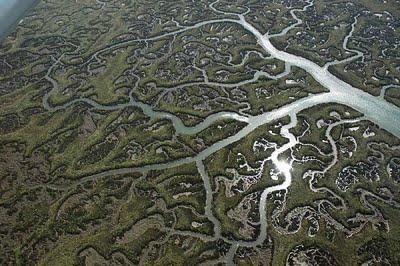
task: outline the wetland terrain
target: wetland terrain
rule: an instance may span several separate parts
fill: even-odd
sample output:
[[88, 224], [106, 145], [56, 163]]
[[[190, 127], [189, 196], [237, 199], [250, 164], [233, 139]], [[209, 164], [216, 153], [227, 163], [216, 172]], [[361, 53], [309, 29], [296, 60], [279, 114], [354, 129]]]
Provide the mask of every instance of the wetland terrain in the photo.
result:
[[10, 19], [7, 31], [0, 28], [0, 59], [0, 265], [400, 265], [400, 41], [400, 2], [395, 0], [324, 0], [218, 1], [42, 0], [17, 25]]

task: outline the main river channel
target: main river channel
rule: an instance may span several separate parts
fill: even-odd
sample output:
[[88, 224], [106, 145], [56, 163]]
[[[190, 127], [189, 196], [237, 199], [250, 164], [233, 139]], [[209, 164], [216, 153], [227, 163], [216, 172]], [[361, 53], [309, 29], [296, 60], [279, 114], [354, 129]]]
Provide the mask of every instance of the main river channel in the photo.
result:
[[[134, 172], [146, 172], [150, 170], [160, 170], [188, 163], [196, 163], [204, 182], [204, 186], [207, 193], [206, 207], [205, 211], [210, 221], [214, 224], [215, 238], [221, 238], [219, 221], [213, 216], [212, 209], [213, 202], [210, 181], [203, 162], [208, 157], [219, 150], [245, 137], [261, 125], [286, 116], [291, 117], [291, 122], [281, 128], [281, 135], [290, 141], [275, 151], [270, 159], [281, 173], [284, 180], [281, 184], [273, 187], [265, 188], [261, 196], [259, 212], [261, 225], [261, 233], [255, 242], [237, 241], [226, 239], [224, 240], [232, 244], [227, 257], [228, 264], [232, 264], [233, 256], [239, 246], [255, 246], [262, 243], [265, 239], [267, 234], [266, 203], [267, 195], [272, 192], [287, 189], [291, 183], [291, 161], [282, 161], [278, 160], [280, 154], [296, 145], [296, 138], [288, 131], [297, 124], [296, 116], [298, 112], [322, 103], [337, 103], [346, 105], [364, 114], [364, 118], [370, 120], [400, 139], [400, 108], [386, 101], [381, 97], [376, 97], [350, 85], [329, 72], [327, 67], [322, 67], [305, 58], [281, 51], [274, 47], [270, 41], [274, 36], [263, 35], [240, 14], [235, 14], [238, 19], [219, 19], [206, 21], [169, 33], [148, 39], [136, 40], [131, 40], [113, 45], [98, 51], [94, 56], [107, 50], [120, 48], [134, 42], [154, 40], [181, 33], [186, 30], [201, 27], [208, 24], [219, 23], [234, 23], [239, 24], [255, 36], [258, 42], [268, 54], [292, 66], [296, 66], [305, 70], [322, 86], [327, 88], [329, 92], [306, 97], [284, 106], [257, 116], [243, 115], [227, 112], [213, 114], [194, 127], [186, 127], [178, 117], [168, 113], [154, 111], [151, 106], [136, 101], [132, 98], [129, 103], [110, 106], [103, 106], [90, 99], [82, 98], [74, 100], [62, 106], [50, 106], [48, 100], [52, 92], [58, 89], [58, 85], [51, 77], [52, 70], [61, 59], [60, 57], [48, 71], [46, 78], [53, 85], [53, 89], [46, 94], [43, 100], [44, 107], [50, 111], [56, 111], [67, 107], [77, 102], [85, 102], [99, 109], [118, 109], [130, 106], [136, 106], [142, 109], [145, 114], [152, 118], [164, 117], [171, 120], [177, 132], [190, 135], [195, 134], [206, 128], [219, 119], [229, 118], [247, 123], [245, 127], [236, 134], [213, 144], [195, 156], [160, 164], [151, 165], [135, 168], [123, 168], [110, 170], [81, 178], [80, 183], [88, 180], [116, 174], [124, 174]], [[36, 1], [32, 0], [0, 0], [0, 39]], [[302, 21], [298, 19], [292, 10], [291, 14], [298, 22], [283, 30], [279, 35], [284, 34]], [[232, 14], [215, 9], [211, 3], [210, 8], [217, 12], [232, 16]], [[343, 45], [346, 46], [348, 36]], [[253, 78], [258, 80], [258, 75]], [[309, 3], [305, 8], [313, 4]]]

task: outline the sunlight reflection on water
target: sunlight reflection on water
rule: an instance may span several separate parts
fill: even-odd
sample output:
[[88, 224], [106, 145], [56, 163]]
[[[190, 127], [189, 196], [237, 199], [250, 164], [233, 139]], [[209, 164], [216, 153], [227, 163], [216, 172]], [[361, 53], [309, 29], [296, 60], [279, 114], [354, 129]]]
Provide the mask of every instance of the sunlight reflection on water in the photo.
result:
[[286, 176], [289, 175], [292, 168], [292, 166], [288, 163], [284, 161], [279, 161], [275, 163], [276, 166], [279, 171]]

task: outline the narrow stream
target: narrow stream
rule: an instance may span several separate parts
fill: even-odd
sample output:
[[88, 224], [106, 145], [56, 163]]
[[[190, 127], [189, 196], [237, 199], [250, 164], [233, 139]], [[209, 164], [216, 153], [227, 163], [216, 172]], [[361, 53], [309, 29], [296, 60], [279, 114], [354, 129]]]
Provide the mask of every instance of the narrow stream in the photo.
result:
[[[284, 72], [276, 76], [271, 76], [263, 72], [256, 72], [252, 80], [226, 86], [232, 88], [256, 81], [263, 75], [274, 80], [290, 73], [290, 66], [296, 66], [306, 71], [322, 86], [327, 88], [329, 92], [306, 97], [271, 111], [255, 116], [247, 116], [231, 112], [221, 112], [210, 115], [202, 122], [192, 127], [185, 126], [180, 118], [171, 113], [154, 111], [152, 106], [131, 99], [129, 103], [106, 106], [99, 104], [92, 100], [84, 98], [76, 99], [61, 106], [50, 106], [49, 99], [52, 93], [59, 89], [56, 81], [50, 77], [55, 66], [61, 62], [61, 57], [55, 61], [54, 65], [49, 69], [45, 78], [52, 84], [53, 88], [43, 97], [43, 105], [47, 110], [54, 111], [64, 109], [78, 102], [84, 102], [97, 109], [110, 110], [116, 110], [131, 106], [139, 107], [149, 118], [165, 118], [171, 121], [177, 133], [191, 135], [198, 133], [219, 120], [228, 118], [247, 123], [248, 124], [237, 133], [211, 145], [195, 156], [160, 164], [148, 165], [140, 167], [113, 169], [81, 178], [79, 183], [106, 176], [124, 174], [135, 172], [146, 172], [150, 170], [161, 170], [189, 163], [196, 163], [199, 173], [203, 180], [206, 193], [206, 202], [205, 213], [214, 226], [215, 238], [221, 238], [221, 230], [220, 221], [212, 214], [213, 204], [213, 192], [211, 186], [211, 181], [204, 163], [205, 159], [216, 152], [242, 139], [259, 127], [263, 125], [286, 116], [290, 116], [290, 123], [282, 127], [280, 134], [289, 141], [274, 151], [271, 156], [271, 160], [281, 175], [282, 183], [278, 185], [266, 188], [261, 194], [259, 210], [260, 222], [260, 233], [255, 241], [240, 241], [228, 240], [231, 246], [226, 258], [229, 264], [233, 263], [234, 254], [239, 246], [254, 247], [263, 243], [267, 236], [266, 200], [269, 194], [278, 191], [288, 189], [292, 182], [291, 169], [292, 161], [280, 158], [281, 154], [294, 147], [297, 143], [297, 139], [289, 130], [297, 125], [297, 114], [304, 110], [323, 103], [334, 103], [343, 104], [360, 112], [368, 119], [400, 139], [400, 108], [384, 100], [382, 95], [378, 97], [373, 96], [347, 83], [330, 73], [328, 69], [329, 65], [341, 63], [337, 61], [328, 64], [322, 67], [305, 58], [282, 51], [273, 46], [270, 39], [277, 36], [281, 36], [303, 22], [295, 16], [294, 12], [303, 11], [314, 4], [310, 1], [302, 10], [292, 10], [291, 14], [297, 22], [287, 27], [280, 33], [270, 35], [261, 33], [245, 19], [244, 15], [219, 11], [214, 6], [215, 2], [209, 6], [215, 11], [229, 16], [236, 15], [239, 19], [217, 19], [202, 22], [162, 35], [140, 40], [128, 40], [97, 51], [88, 59], [88, 63], [102, 52], [123, 47], [136, 42], [157, 40], [207, 25], [217, 23], [234, 23], [238, 24], [255, 36], [258, 42], [269, 55], [286, 63], [286, 67]], [[346, 62], [364, 56], [359, 51], [347, 49], [347, 43], [357, 22], [356, 16], [350, 32], [344, 41], [343, 48], [357, 55], [341, 62]], [[209, 82], [206, 78], [204, 84], [215, 86], [219, 84]], [[5, 31], [0, 27], [0, 39]], [[34, 1], [29, 1], [31, 6]]]

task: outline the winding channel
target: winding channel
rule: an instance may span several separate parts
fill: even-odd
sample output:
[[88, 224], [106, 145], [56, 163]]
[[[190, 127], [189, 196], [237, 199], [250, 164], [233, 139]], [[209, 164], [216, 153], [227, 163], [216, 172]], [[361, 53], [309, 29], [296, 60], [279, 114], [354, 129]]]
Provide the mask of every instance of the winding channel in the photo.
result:
[[[290, 123], [281, 128], [281, 135], [289, 141], [271, 154], [271, 160], [279, 171], [283, 182], [276, 186], [266, 188], [261, 195], [259, 208], [260, 224], [260, 233], [256, 241], [241, 241], [225, 240], [232, 244], [226, 258], [229, 265], [233, 263], [233, 256], [239, 246], [255, 247], [263, 243], [267, 236], [267, 227], [266, 206], [267, 196], [276, 191], [287, 190], [291, 183], [292, 179], [290, 170], [292, 161], [280, 161], [279, 155], [294, 147], [298, 143], [296, 138], [289, 130], [297, 125], [297, 113], [317, 105], [325, 103], [336, 103], [345, 105], [363, 114], [365, 119], [369, 120], [400, 139], [400, 108], [386, 101], [381, 97], [375, 97], [347, 83], [330, 73], [327, 66], [322, 67], [308, 59], [279, 50], [269, 41], [275, 36], [281, 36], [303, 22], [295, 16], [294, 11], [303, 11], [314, 4], [310, 2], [303, 10], [292, 10], [291, 14], [298, 22], [289, 26], [280, 33], [272, 35], [264, 35], [246, 20], [243, 14], [228, 13], [218, 10], [213, 6], [216, 2], [209, 6], [213, 10], [228, 16], [236, 15], [238, 19], [217, 19], [201, 22], [193, 26], [185, 27], [174, 32], [141, 40], [130, 40], [98, 51], [92, 55], [89, 61], [107, 50], [120, 48], [139, 41], [151, 41], [178, 34], [188, 30], [215, 23], [236, 23], [255, 36], [258, 42], [271, 57], [281, 60], [288, 66], [296, 66], [306, 71], [322, 86], [329, 90], [329, 92], [306, 97], [271, 111], [255, 116], [245, 116], [230, 112], [220, 112], [207, 117], [204, 121], [193, 127], [186, 127], [178, 117], [170, 113], [154, 111], [151, 106], [132, 100], [126, 104], [103, 106], [89, 99], [78, 99], [61, 106], [53, 107], [49, 105], [48, 100], [52, 91], [57, 89], [57, 83], [49, 77], [53, 68], [49, 69], [46, 79], [53, 85], [53, 90], [46, 94], [43, 100], [44, 107], [49, 110], [56, 111], [67, 107], [77, 102], [84, 102], [98, 109], [116, 110], [129, 106], [135, 106], [141, 108], [145, 114], [151, 118], [166, 118], [172, 121], [176, 131], [183, 134], [193, 135], [205, 129], [217, 120], [228, 118], [248, 123], [237, 133], [211, 145], [194, 157], [189, 157], [165, 163], [148, 165], [142, 167], [124, 168], [109, 170], [81, 178], [77, 183], [81, 183], [94, 179], [112, 175], [127, 174], [134, 172], [140, 172], [145, 173], [151, 170], [161, 170], [189, 163], [195, 163], [203, 180], [206, 193], [206, 202], [205, 213], [210, 221], [214, 224], [215, 238], [221, 238], [221, 230], [219, 221], [213, 216], [213, 192], [211, 188], [210, 181], [204, 162], [206, 158], [225, 147], [242, 139], [259, 127], [272, 121], [288, 116], [290, 117]], [[360, 52], [350, 50], [358, 54], [344, 62], [363, 56]], [[354, 26], [357, 21], [356, 16], [350, 33], [354, 32]], [[342, 47], [347, 47], [348, 38], [347, 36]], [[255, 79], [262, 73], [258, 73]], [[60, 57], [55, 64], [59, 63]], [[328, 65], [340, 63], [336, 62]]]

